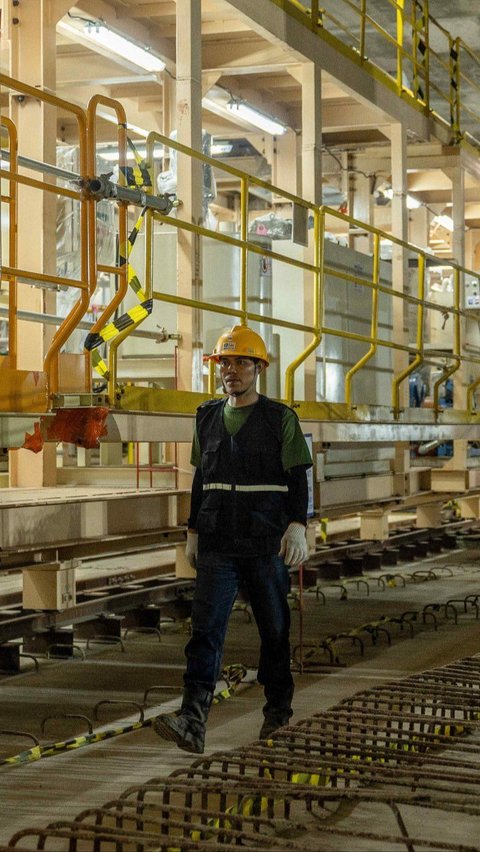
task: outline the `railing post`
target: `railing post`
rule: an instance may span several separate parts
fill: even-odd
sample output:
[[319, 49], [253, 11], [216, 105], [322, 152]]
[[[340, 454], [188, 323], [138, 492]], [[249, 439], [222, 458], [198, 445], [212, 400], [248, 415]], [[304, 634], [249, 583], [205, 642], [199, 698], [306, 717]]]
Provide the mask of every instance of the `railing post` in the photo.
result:
[[424, 360], [424, 334], [425, 296], [425, 281], [426, 261], [424, 253], [419, 253], [418, 258], [418, 297], [419, 301], [417, 307], [416, 355], [414, 359], [398, 376], [394, 377], [392, 385], [392, 408], [395, 419], [399, 419], [401, 411], [400, 402], [400, 386], [406, 378], [420, 366]]
[[241, 217], [240, 227], [241, 249], [240, 289], [240, 308], [243, 313], [242, 320], [242, 324], [245, 324], [245, 317], [247, 310], [248, 290], [247, 292], [248, 264], [248, 249], [247, 245], [248, 235], [248, 205], [249, 185], [248, 176], [241, 177], [241, 209], [240, 213]]
[[396, 29], [397, 35], [396, 39], [397, 47], [397, 65], [396, 69], [397, 79], [397, 91], [399, 96], [401, 95], [403, 88], [403, 61], [404, 39], [404, 0], [397, 0], [396, 5], [397, 12], [396, 13]]
[[[428, 0], [424, 0], [423, 7], [420, 0], [414, 0], [412, 10], [412, 29], [413, 51], [413, 92], [415, 97], [420, 100], [424, 101], [429, 110], [429, 35]], [[420, 68], [423, 72], [423, 78], [419, 72]], [[419, 8], [420, 14], [416, 15]]]
[[345, 377], [345, 402], [350, 412], [352, 408], [352, 378], [375, 354], [377, 350], [378, 320], [378, 304], [379, 298], [378, 287], [380, 279], [380, 235], [376, 231], [373, 236], [374, 247], [372, 281], [373, 285], [372, 294], [371, 321], [371, 326], [370, 335], [372, 339], [369, 349], [348, 371]]
[[363, 61], [366, 57], [365, 50], [365, 41], [366, 19], [366, 6], [367, 0], [361, 0], [360, 13], [360, 24], [359, 45], [359, 49], [361, 58]]
[[454, 143], [458, 142], [461, 136], [460, 117], [460, 40], [458, 37], [454, 39], [449, 38], [450, 51], [450, 122]]
[[[0, 195], [0, 199], [8, 203], [8, 266], [17, 268], [17, 241], [18, 237], [17, 210], [17, 199], [18, 195], [17, 182], [9, 179], [8, 186], [8, 196]], [[8, 364], [10, 368], [17, 369], [17, 343], [18, 339], [17, 310], [17, 276], [12, 276], [8, 281], [9, 295], [8, 299], [9, 309], [8, 346]], [[14, 174], [18, 174], [18, 141], [16, 125], [7, 116], [0, 117], [0, 125], [6, 130], [8, 137], [9, 169]], [[3, 261], [0, 253], [0, 267]]]

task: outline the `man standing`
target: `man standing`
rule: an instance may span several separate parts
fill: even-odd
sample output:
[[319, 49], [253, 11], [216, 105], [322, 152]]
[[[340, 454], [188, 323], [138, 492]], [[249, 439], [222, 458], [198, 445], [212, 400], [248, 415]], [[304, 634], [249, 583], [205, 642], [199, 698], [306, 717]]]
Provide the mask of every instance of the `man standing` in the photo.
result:
[[307, 559], [306, 522], [308, 499], [307, 470], [313, 463], [294, 410], [257, 393], [257, 377], [270, 364], [262, 337], [245, 326], [236, 326], [220, 337], [210, 358], [219, 364], [225, 398], [207, 401], [197, 411], [191, 461], [196, 469], [192, 487], [191, 508], [187, 536], [186, 556], [197, 573], [192, 609], [192, 635], [185, 649], [187, 661], [182, 705], [179, 713], [158, 716], [152, 725], [156, 733], [187, 751], [203, 754], [206, 723], [216, 683], [221, 670], [223, 649], [229, 619], [240, 585], [246, 587], [261, 640], [258, 680], [263, 686], [266, 702], [263, 708], [264, 720], [259, 736], [262, 740], [289, 721], [294, 687], [290, 666], [290, 612], [287, 599], [289, 584], [288, 566], [299, 565]]

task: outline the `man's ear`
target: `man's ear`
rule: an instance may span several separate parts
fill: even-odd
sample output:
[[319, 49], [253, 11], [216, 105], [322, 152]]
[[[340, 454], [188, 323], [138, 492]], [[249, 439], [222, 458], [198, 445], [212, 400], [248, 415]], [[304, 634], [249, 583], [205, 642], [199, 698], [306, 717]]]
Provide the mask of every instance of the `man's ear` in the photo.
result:
[[256, 375], [260, 375], [261, 371], [262, 373], [265, 368], [265, 365], [263, 361], [257, 361], [256, 364]]

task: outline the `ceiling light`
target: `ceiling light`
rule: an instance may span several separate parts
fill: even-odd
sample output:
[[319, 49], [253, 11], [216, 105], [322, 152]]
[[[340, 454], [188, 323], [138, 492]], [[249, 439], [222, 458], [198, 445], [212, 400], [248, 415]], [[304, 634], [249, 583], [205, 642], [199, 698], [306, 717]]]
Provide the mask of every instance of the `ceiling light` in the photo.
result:
[[123, 60], [152, 73], [163, 71], [166, 67], [164, 62], [147, 48], [139, 45], [115, 32], [102, 23], [90, 22], [83, 27], [75, 26], [63, 18], [57, 25], [57, 30], [68, 38], [79, 43], [87, 45], [94, 50], [96, 45], [100, 53], [110, 53]]
[[417, 209], [421, 207], [423, 202], [419, 201], [416, 197], [407, 194], [406, 199], [406, 203], [407, 209]]
[[[108, 122], [114, 124], [118, 126], [118, 117], [114, 114], [98, 108], [97, 112], [97, 116]], [[128, 123], [127, 127], [127, 131], [134, 132], [146, 139], [149, 135], [150, 131], [146, 129], [130, 123]]]
[[288, 129], [286, 125], [263, 113], [254, 108], [243, 101], [233, 97], [226, 105], [227, 110], [234, 116], [236, 116], [266, 132], [276, 136], [284, 134]]
[[[377, 188], [376, 188], [373, 194], [377, 204], [381, 206], [386, 204], [394, 198], [394, 192], [392, 187], [385, 184]], [[416, 209], [422, 206], [422, 202], [412, 195], [406, 194], [406, 203], [407, 209]]]
[[85, 25], [84, 36], [97, 44], [145, 69], [152, 72], [161, 72], [166, 68], [165, 63], [157, 56], [151, 53], [149, 49], [138, 45], [108, 28], [105, 24], [97, 23], [93, 24], [89, 23]]
[[[119, 159], [119, 153], [117, 148], [106, 147], [108, 148], [98, 148], [97, 151], [98, 156], [102, 157], [105, 161], [117, 162]], [[141, 145], [139, 146], [135, 146], [137, 155], [142, 158], [146, 158], [147, 154], [145, 145]], [[153, 155], [156, 158], [164, 156], [164, 147], [155, 147]], [[136, 159], [133, 151], [128, 148], [126, 156], [128, 160]]]
[[227, 155], [231, 152], [233, 148], [233, 144], [229, 142], [215, 142], [211, 144], [210, 154], [213, 156]]

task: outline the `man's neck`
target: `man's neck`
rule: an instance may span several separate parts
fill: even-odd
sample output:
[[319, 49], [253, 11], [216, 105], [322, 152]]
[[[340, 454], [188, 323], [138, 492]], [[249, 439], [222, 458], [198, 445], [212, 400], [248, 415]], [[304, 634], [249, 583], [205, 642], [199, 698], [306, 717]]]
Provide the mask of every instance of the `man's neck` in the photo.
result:
[[255, 390], [238, 396], [229, 395], [227, 403], [230, 407], [244, 407], [249, 406], [254, 404], [258, 401], [259, 397], [259, 393]]

